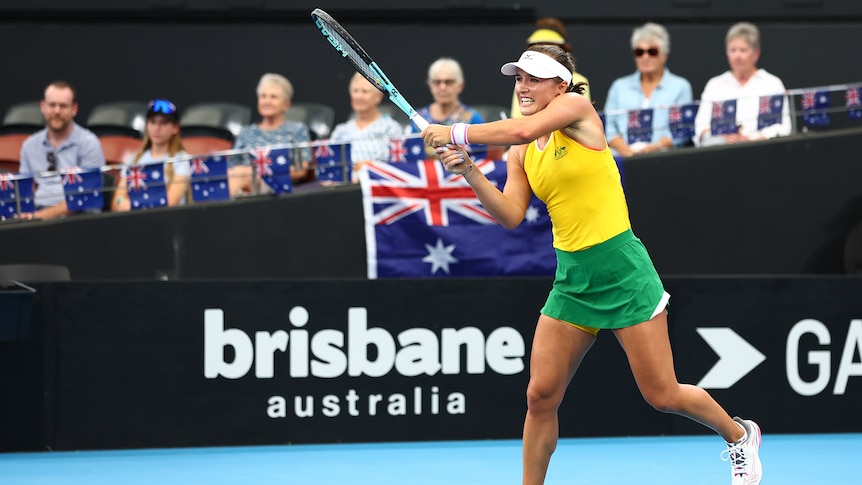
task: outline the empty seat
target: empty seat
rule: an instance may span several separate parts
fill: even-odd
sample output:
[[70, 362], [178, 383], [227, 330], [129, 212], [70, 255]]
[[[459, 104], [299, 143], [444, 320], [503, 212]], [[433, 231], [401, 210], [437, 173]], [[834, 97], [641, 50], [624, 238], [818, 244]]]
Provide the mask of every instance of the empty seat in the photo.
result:
[[87, 119], [87, 127], [98, 136], [115, 136], [120, 135], [141, 138], [145, 130], [146, 122], [147, 104], [142, 102], [126, 101], [101, 104], [93, 108]]
[[23, 133], [12, 133], [8, 134], [0, 134], [0, 172], [18, 173], [19, 169], [19, 164], [21, 147], [24, 141], [31, 135]]
[[251, 122], [251, 110], [246, 106], [233, 103], [199, 103], [181, 111], [180, 125], [184, 136], [211, 136], [225, 139], [232, 143], [235, 137], [243, 127]]
[[0, 281], [19, 281], [24, 283], [68, 281], [71, 279], [68, 267], [60, 265], [42, 264], [4, 264], [0, 266]]
[[309, 129], [312, 140], [323, 139], [328, 137], [334, 125], [334, 109], [327, 105], [315, 103], [293, 103], [286, 113], [286, 118], [291, 120], [305, 123]]
[[142, 146], [142, 140], [135, 137], [124, 135], [101, 135], [99, 138], [107, 164], [122, 164], [133, 156]]
[[0, 125], [0, 133], [4, 134], [15, 133], [21, 133], [30, 134], [42, 129], [45, 125], [44, 117], [41, 112], [39, 101], [28, 102], [20, 103], [10, 106], [5, 113], [2, 125]]
[[232, 145], [231, 141], [220, 137], [200, 135], [187, 136], [183, 134], [182, 140], [185, 150], [191, 155], [202, 155], [218, 151], [222, 151], [231, 149]]

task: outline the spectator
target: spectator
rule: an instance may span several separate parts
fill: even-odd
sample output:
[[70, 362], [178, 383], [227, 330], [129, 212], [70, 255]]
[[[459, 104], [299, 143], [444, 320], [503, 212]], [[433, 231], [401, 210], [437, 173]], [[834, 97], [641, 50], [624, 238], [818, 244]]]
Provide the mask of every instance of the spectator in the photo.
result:
[[[286, 112], [290, 107], [294, 90], [290, 81], [280, 74], [268, 73], [262, 76], [257, 87], [257, 107], [262, 121], [243, 127], [235, 141], [233, 149], [247, 149], [268, 146], [311, 142], [309, 128], [303, 123], [286, 119]], [[253, 192], [252, 167], [248, 157], [231, 157], [228, 174], [231, 196]], [[292, 151], [295, 163], [291, 166], [291, 178], [295, 184], [311, 181], [315, 175], [311, 164], [311, 152], [309, 147]]]
[[[349, 85], [350, 104], [354, 115], [346, 122], [339, 124], [334, 128], [330, 138], [332, 142], [351, 142], [351, 160], [354, 172], [366, 163], [373, 161], [387, 161], [389, 156], [389, 140], [393, 137], [401, 135], [404, 131], [404, 127], [387, 115], [380, 114], [379, 106], [383, 99], [383, 93], [358, 73], [354, 73]], [[356, 180], [355, 173], [352, 180]]]
[[[670, 72], [666, 65], [670, 51], [670, 38], [666, 29], [661, 25], [654, 23], [647, 23], [634, 29], [631, 38], [631, 46], [637, 70], [632, 74], [616, 79], [612, 84], [609, 90], [604, 110], [606, 116], [605, 131], [608, 143], [615, 155], [627, 157], [640, 153], [646, 153], [691, 143], [689, 138], [673, 138], [668, 123], [669, 106], [691, 103], [693, 99], [691, 84], [686, 79]], [[652, 108], [652, 133], [643, 133], [645, 139], [637, 140], [636, 133], [629, 133], [629, 111]]]
[[[418, 110], [419, 114], [431, 123], [450, 126], [456, 123], [483, 123], [481, 113], [460, 102], [459, 96], [464, 89], [465, 83], [462, 68], [455, 59], [443, 57], [436, 60], [429, 67], [427, 81], [434, 101], [429, 105]], [[488, 148], [483, 145], [472, 145], [467, 147], [468, 152], [479, 158], [483, 158]], [[431, 147], [426, 146], [426, 156], [430, 158], [437, 157]], [[411, 121], [411, 130], [415, 133], [419, 132], [418, 128]]]
[[[177, 162], [173, 160], [187, 155], [181, 140], [178, 109], [171, 101], [157, 99], [149, 102], [146, 117], [146, 124], [142, 146], [126, 164], [127, 166], [136, 165], [143, 165], [160, 162], [165, 162], [164, 177], [167, 188], [167, 206], [185, 205], [190, 179], [190, 170], [189, 163], [185, 160]], [[112, 211], [127, 211], [131, 209], [125, 174], [118, 181], [111, 207]]]
[[[726, 34], [726, 53], [730, 70], [710, 79], [706, 84], [700, 99], [700, 108], [695, 120], [695, 144], [699, 146], [765, 139], [789, 135], [792, 129], [785, 86], [779, 78], [756, 66], [761, 54], [761, 46], [759, 30], [754, 24], [742, 22], [732, 26]], [[736, 120], [737, 132], [712, 136], [711, 123], [712, 102], [728, 100], [736, 99]], [[758, 120], [760, 96], [785, 94], [780, 122], [758, 130]]]
[[[558, 45], [567, 52], [571, 53], [572, 49], [571, 45], [567, 40], [567, 31], [559, 19], [551, 17], [537, 19], [536, 24], [537, 29], [530, 35], [526, 41], [526, 48], [538, 45]], [[577, 72], [573, 72], [573, 84], [584, 83], [583, 95], [587, 100], [591, 100], [589, 86], [587, 78]], [[510, 115], [514, 118], [522, 117], [520, 109], [520, 102], [516, 93], [513, 92], [511, 111]]]
[[75, 123], [74, 118], [78, 111], [78, 107], [75, 89], [65, 81], [55, 81], [47, 86], [40, 107], [46, 122], [46, 127], [27, 138], [21, 148], [19, 172], [23, 175], [33, 176], [36, 184], [35, 197], [36, 212], [32, 213], [22, 214], [22, 218], [52, 219], [65, 216], [70, 213], [65, 200], [61, 177], [58, 171], [75, 167], [90, 169], [105, 166], [105, 160], [100, 143], [95, 134]]

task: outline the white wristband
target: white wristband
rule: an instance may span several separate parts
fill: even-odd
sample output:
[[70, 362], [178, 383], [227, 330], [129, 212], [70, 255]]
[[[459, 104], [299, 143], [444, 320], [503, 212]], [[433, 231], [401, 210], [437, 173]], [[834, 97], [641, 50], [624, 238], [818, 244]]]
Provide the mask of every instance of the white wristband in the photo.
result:
[[450, 136], [452, 143], [459, 145], [468, 145], [469, 143], [467, 136], [467, 133], [469, 125], [465, 123], [456, 123], [451, 126], [450, 132]]

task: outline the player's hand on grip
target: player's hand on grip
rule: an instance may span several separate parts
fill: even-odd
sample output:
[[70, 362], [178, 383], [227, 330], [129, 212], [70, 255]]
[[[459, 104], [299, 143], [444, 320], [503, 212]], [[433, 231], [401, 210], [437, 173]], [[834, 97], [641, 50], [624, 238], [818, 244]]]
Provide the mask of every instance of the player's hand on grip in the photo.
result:
[[441, 147], [451, 143], [450, 135], [451, 127], [437, 124], [431, 124], [426, 129], [421, 132], [421, 136], [426, 144], [434, 148]]
[[469, 156], [465, 148], [461, 146], [450, 144], [436, 148], [436, 151], [446, 170], [454, 174], [465, 175], [473, 169], [474, 165], [473, 161]]

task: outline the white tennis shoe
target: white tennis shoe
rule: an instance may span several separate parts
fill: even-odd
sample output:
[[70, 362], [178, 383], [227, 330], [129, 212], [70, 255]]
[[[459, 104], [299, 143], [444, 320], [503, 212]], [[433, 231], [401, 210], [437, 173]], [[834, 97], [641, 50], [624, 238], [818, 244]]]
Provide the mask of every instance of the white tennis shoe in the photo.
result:
[[762, 478], [762, 468], [759, 456], [759, 449], [761, 442], [761, 431], [758, 425], [753, 421], [735, 417], [732, 419], [744, 428], [747, 434], [745, 440], [738, 443], [728, 443], [728, 449], [722, 452], [721, 456], [724, 461], [730, 461], [732, 478], [731, 485], [759, 485]]

